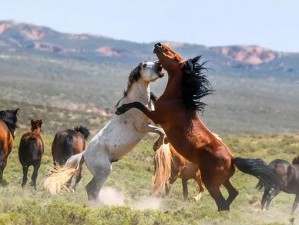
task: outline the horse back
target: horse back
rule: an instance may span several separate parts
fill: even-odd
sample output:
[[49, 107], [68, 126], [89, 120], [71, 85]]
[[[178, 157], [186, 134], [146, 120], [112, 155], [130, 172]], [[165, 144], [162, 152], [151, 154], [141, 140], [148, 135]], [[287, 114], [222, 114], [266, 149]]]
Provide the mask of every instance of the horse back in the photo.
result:
[[20, 141], [19, 150], [19, 159], [22, 165], [23, 164], [34, 164], [41, 161], [42, 156], [44, 152], [44, 144], [42, 139], [40, 135], [34, 132], [28, 132], [24, 134], [23, 135]]

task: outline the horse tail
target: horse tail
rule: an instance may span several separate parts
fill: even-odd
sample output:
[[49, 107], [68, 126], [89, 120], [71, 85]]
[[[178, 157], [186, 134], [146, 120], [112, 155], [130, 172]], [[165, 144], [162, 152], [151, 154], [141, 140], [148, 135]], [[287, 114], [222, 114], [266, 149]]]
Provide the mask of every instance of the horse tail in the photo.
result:
[[73, 157], [73, 136], [69, 135], [66, 135], [66, 136], [62, 144], [62, 148], [63, 154], [61, 161], [63, 161], [59, 164], [62, 164], [68, 160], [72, 155]]
[[157, 195], [165, 185], [167, 182], [171, 174], [171, 169], [172, 157], [169, 144], [162, 144], [156, 152], [155, 155], [155, 174], [153, 178], [153, 186], [152, 191], [154, 195]]
[[258, 178], [263, 186], [272, 187], [277, 187], [277, 188], [281, 187], [281, 183], [279, 178], [275, 173], [262, 159], [258, 159], [244, 158], [237, 157], [233, 159], [232, 160], [233, 164], [241, 171], [248, 174], [252, 175]]
[[78, 174], [84, 161], [84, 159], [83, 155], [84, 151], [79, 154], [74, 155], [68, 159], [64, 166], [56, 166], [50, 170], [49, 174], [46, 177], [43, 184], [45, 189], [47, 189], [50, 193], [50, 194], [54, 195], [58, 193], [64, 189], [69, 190], [66, 185], [72, 178]]
[[37, 139], [34, 137], [30, 137], [28, 140], [28, 144], [29, 150], [31, 154], [32, 158], [33, 161], [37, 161], [41, 159], [41, 153], [38, 149], [37, 144]]

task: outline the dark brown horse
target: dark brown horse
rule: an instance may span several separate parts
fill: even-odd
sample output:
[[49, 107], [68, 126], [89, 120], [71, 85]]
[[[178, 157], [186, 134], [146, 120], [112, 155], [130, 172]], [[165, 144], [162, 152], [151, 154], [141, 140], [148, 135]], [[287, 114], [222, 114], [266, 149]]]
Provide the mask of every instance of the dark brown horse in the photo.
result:
[[[229, 180], [235, 171], [235, 166], [239, 168], [242, 172], [248, 173], [262, 179], [264, 183], [274, 183], [279, 185], [276, 176], [261, 159], [249, 159], [235, 158], [228, 147], [205, 126], [198, 115], [197, 111], [203, 111], [205, 105], [200, 99], [212, 92], [211, 85], [202, 72], [206, 70], [204, 67], [204, 63], [198, 64], [199, 56], [192, 59], [186, 60], [181, 56], [166, 45], [158, 43], [154, 46], [154, 51], [163, 67], [168, 73], [169, 78], [164, 93], [155, 101], [155, 110], [152, 110], [139, 102], [130, 103], [123, 105], [117, 109], [116, 114], [120, 115], [132, 108], [136, 108], [140, 110], [150, 118], [155, 123], [161, 125], [165, 132], [170, 142], [178, 152], [191, 162], [198, 164], [201, 172], [203, 181], [207, 189], [217, 204], [219, 211], [225, 210], [229, 210], [231, 204], [238, 194], [238, 192], [232, 185]], [[227, 189], [229, 195], [226, 200], [220, 191], [221, 184]]]
[[[75, 129], [69, 129], [62, 131], [57, 132], [54, 138], [52, 145], [52, 154], [53, 158], [54, 166], [63, 166], [68, 159], [72, 156], [80, 153], [84, 151], [85, 147], [86, 141], [90, 133], [88, 129], [86, 127], [80, 126], [78, 127], [73, 128]], [[75, 189], [76, 184], [80, 181], [81, 177], [81, 167], [78, 173], [78, 177], [76, 181], [72, 184], [72, 189]], [[71, 185], [69, 182], [68, 185]]]
[[64, 165], [67, 160], [73, 155], [81, 153], [85, 148], [85, 142], [87, 139], [90, 133], [88, 129], [82, 126], [78, 126], [80, 127], [76, 127], [73, 129], [65, 129], [67, 130], [57, 132], [54, 138], [52, 145], [52, 153], [54, 165], [58, 165], [60, 166]]
[[20, 141], [19, 150], [19, 160], [22, 166], [23, 172], [22, 186], [23, 188], [26, 184], [28, 179], [27, 178], [28, 170], [31, 165], [34, 169], [31, 178], [31, 184], [36, 190], [36, 180], [38, 175], [38, 171], [40, 167], [43, 154], [44, 154], [44, 144], [41, 136], [42, 130], [42, 120], [31, 120], [31, 132], [24, 133]]
[[183, 194], [184, 201], [188, 199], [188, 187], [187, 183], [189, 179], [194, 179], [198, 185], [199, 191], [198, 195], [193, 198], [197, 201], [199, 201], [201, 197], [204, 190], [204, 185], [201, 178], [201, 174], [197, 164], [195, 164], [189, 161], [177, 152], [164, 136], [165, 135], [161, 135], [154, 145], [155, 155], [155, 174], [153, 178], [153, 194], [157, 195], [161, 193], [163, 187], [165, 187], [165, 196], [169, 197], [172, 184], [179, 178], [183, 179], [182, 180]]
[[17, 118], [19, 109], [15, 109], [17, 110], [6, 110], [0, 111], [0, 182], [2, 185], [3, 181], [3, 172], [7, 164], [7, 160], [8, 156], [12, 150], [14, 137], [14, 133], [17, 126], [16, 124], [17, 122]]
[[269, 163], [269, 168], [275, 172], [280, 178], [282, 182], [282, 184], [281, 188], [275, 188], [266, 184], [265, 184], [261, 181], [257, 184], [257, 188], [262, 189], [264, 186], [264, 192], [261, 203], [261, 209], [264, 210], [268, 210], [271, 202], [275, 196], [279, 194], [282, 191], [287, 193], [294, 194], [296, 195], [292, 208], [291, 213], [294, 214], [299, 202], [299, 156], [297, 156], [297, 157], [293, 159], [292, 164], [291, 164], [285, 160], [281, 159], [276, 159]]

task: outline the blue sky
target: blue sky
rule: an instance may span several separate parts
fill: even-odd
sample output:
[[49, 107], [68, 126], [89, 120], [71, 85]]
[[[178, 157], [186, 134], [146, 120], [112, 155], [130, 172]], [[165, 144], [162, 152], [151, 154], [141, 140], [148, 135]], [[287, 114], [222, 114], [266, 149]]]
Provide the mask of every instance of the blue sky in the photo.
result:
[[0, 20], [10, 20], [48, 26], [58, 31], [72, 33], [88, 33], [137, 42], [174, 41], [201, 44], [208, 46], [231, 45], [235, 44], [250, 45], [258, 45], [275, 50], [290, 52], [299, 52], [299, 0], [174, 0], [73, 0], [0, 0], [1, 7]]

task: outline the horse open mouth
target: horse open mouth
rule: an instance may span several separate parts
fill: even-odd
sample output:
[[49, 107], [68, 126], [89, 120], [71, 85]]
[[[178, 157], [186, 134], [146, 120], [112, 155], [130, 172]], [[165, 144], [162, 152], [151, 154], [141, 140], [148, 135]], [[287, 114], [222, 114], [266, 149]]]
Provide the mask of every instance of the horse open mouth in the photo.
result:
[[154, 48], [153, 53], [158, 54], [159, 53], [163, 53], [163, 48], [161, 43], [156, 43], [154, 46]]

